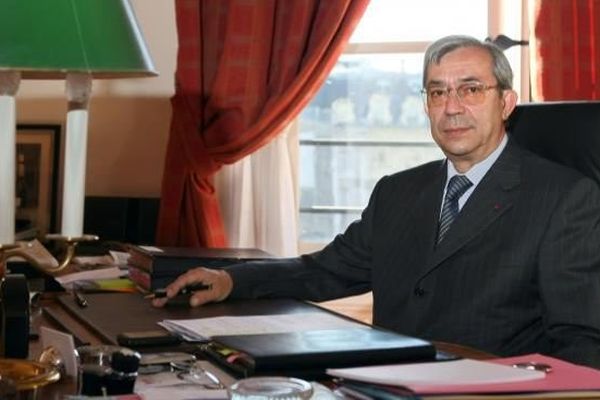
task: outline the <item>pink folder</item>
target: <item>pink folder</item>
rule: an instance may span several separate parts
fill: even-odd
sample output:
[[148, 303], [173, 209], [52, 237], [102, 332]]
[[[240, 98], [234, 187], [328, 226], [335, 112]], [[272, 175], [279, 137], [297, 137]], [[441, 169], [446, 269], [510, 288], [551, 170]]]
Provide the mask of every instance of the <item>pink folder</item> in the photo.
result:
[[538, 354], [531, 354], [515, 357], [494, 359], [486, 361], [507, 365], [523, 362], [536, 362], [550, 365], [553, 371], [546, 373], [545, 378], [519, 382], [478, 385], [444, 385], [436, 386], [411, 384], [409, 388], [419, 395], [438, 394], [478, 394], [542, 392], [600, 390], [600, 370], [574, 364], [551, 357]]

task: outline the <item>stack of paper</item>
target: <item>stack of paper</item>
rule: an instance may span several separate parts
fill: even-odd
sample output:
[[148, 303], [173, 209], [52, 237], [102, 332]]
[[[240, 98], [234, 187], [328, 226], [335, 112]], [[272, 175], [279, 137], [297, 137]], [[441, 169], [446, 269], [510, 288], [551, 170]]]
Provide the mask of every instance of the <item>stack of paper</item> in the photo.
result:
[[128, 291], [132, 291], [136, 288], [131, 281], [127, 279], [122, 279], [128, 272], [118, 267], [110, 267], [108, 268], [103, 268], [71, 273], [55, 278], [58, 283], [67, 290], [77, 289], [86, 290]]

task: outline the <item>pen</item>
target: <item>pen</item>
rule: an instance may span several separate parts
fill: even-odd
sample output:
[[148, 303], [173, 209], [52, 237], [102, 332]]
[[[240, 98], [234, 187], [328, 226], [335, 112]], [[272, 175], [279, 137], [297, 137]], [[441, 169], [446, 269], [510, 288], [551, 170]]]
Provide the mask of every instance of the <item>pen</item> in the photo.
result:
[[86, 299], [80, 291], [76, 290], [74, 290], [73, 293], [74, 298], [79, 307], [84, 308], [88, 306], [88, 303]]
[[[197, 291], [212, 290], [212, 284], [205, 284], [204, 282], [200, 282], [190, 285], [186, 286], [179, 291], [178, 296], [183, 295], [190, 295]], [[152, 293], [145, 297], [147, 298], [163, 298], [167, 296], [166, 289], [162, 288], [161, 289], [157, 289]]]

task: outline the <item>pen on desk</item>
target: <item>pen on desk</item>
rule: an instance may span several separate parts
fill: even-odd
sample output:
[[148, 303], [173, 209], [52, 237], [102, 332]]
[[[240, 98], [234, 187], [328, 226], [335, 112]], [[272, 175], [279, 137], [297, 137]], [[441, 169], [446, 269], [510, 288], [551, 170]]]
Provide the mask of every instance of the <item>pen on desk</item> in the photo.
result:
[[75, 289], [74, 291], [73, 289], [73, 294], [75, 301], [78, 305], [79, 307], [84, 308], [88, 306], [88, 304], [87, 300], [80, 291]]
[[[190, 295], [197, 291], [203, 291], [212, 289], [212, 284], [206, 284], [201, 282], [186, 286], [179, 291], [178, 295]], [[144, 297], [147, 298], [163, 298], [167, 296], [166, 289], [162, 288], [154, 291], [150, 294]]]

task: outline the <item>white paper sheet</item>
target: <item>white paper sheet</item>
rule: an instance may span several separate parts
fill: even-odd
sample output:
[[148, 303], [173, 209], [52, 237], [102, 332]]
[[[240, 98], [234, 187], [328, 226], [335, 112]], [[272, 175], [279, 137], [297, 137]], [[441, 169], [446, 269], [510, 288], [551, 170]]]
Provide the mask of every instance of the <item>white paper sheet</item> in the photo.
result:
[[107, 279], [118, 278], [127, 275], [127, 271], [119, 268], [120, 267], [110, 267], [108, 268], [103, 268], [79, 272], [68, 274], [55, 278], [63, 287], [68, 288], [75, 282], [79, 281], [83, 281], [99, 279]]
[[165, 320], [159, 323], [164, 328], [181, 336], [186, 340], [193, 341], [200, 341], [209, 339], [214, 336], [229, 335], [244, 335], [273, 333], [296, 332], [312, 330], [319, 330], [345, 328], [368, 328], [365, 325], [326, 313], [297, 313], [291, 314], [256, 316], [231, 316], [195, 319]]
[[50, 346], [53, 346], [60, 354], [64, 363], [66, 375], [73, 377], [77, 377], [77, 368], [76, 361], [74, 340], [72, 335], [65, 333], [44, 326], [40, 326], [40, 337], [44, 350]]
[[518, 382], [545, 378], [545, 372], [520, 369], [489, 362], [467, 359], [460, 360], [411, 364], [388, 365], [337, 369], [328, 369], [327, 373], [332, 376], [372, 383], [400, 386], [421, 385], [470, 385]]

